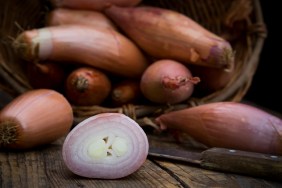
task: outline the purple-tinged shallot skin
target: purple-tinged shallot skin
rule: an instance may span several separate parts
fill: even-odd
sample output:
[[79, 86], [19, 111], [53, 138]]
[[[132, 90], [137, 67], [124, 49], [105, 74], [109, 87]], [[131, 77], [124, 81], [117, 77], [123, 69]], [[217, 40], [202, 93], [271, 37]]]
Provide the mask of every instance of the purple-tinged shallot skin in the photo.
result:
[[210, 147], [219, 147], [264, 153], [282, 155], [282, 121], [280, 118], [260, 109], [246, 104], [234, 102], [215, 102], [185, 109], [164, 114], [156, 118], [156, 122], [160, 127], [162, 129], [168, 129], [172, 128], [188, 134], [196, 140]]
[[152, 102], [162, 104], [174, 104], [182, 102], [188, 99], [193, 93], [194, 89], [194, 85], [201, 81], [199, 77], [193, 77], [189, 69], [184, 65], [176, 61], [169, 59], [163, 59], [154, 62], [145, 70], [141, 78], [140, 84], [140, 88], [142, 93], [146, 98]]
[[117, 179], [125, 177], [135, 172], [140, 168], [147, 158], [149, 146], [147, 136], [141, 127], [133, 120], [127, 116], [117, 113], [102, 113], [88, 118], [75, 126], [67, 136], [64, 142], [62, 152], [64, 162], [70, 171], [80, 176], [89, 178], [106, 179]]
[[105, 14], [133, 40], [140, 48], [153, 57], [165, 59], [171, 59], [185, 63], [217, 68], [228, 69], [233, 67], [234, 61], [234, 57], [233, 50], [229, 42], [206, 29], [190, 18], [185, 15], [172, 10], [162, 8], [146, 6], [130, 7], [125, 7], [111, 6], [104, 10]]

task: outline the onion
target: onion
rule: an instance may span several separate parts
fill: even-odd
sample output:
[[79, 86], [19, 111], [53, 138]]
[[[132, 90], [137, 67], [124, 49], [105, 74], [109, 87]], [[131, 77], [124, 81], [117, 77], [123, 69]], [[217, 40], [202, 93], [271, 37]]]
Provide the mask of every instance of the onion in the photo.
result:
[[203, 66], [213, 67], [225, 69], [233, 68], [234, 58], [233, 50], [229, 42], [205, 29], [188, 17], [175, 11], [167, 9], [147, 6], [129, 7], [111, 6], [105, 10], [105, 14], [110, 18], [134, 41], [146, 52], [150, 55], [158, 58], [167, 59], [172, 59], [191, 64], [195, 64]]
[[145, 161], [148, 154], [148, 140], [146, 135], [142, 128], [134, 121], [130, 118], [122, 114], [116, 113], [102, 113], [86, 119], [73, 128], [71, 132], [67, 136], [63, 144], [62, 154], [64, 162], [70, 171], [77, 175], [89, 178], [112, 179], [118, 179], [130, 175], [139, 169]]
[[141, 90], [144, 96], [151, 101], [157, 103], [161, 103], [165, 104], [166, 103], [173, 104], [181, 102], [189, 98], [192, 94], [194, 90], [194, 84], [198, 83], [201, 80], [197, 77], [192, 77], [191, 73], [187, 67], [180, 63], [176, 61], [167, 59], [159, 60], [153, 63], [146, 69], [141, 78], [140, 85]]
[[84, 9], [100, 11], [104, 10], [106, 7], [112, 4], [120, 6], [134, 6], [140, 3], [143, 0], [78, 0], [51, 0], [52, 5], [55, 7], [64, 7], [78, 9]]
[[282, 120], [275, 116], [257, 108], [246, 104], [231, 102], [217, 102], [215, 103], [211, 103], [189, 108], [182, 110], [170, 112], [162, 115], [156, 118], [156, 121], [162, 129], [176, 129], [188, 134], [196, 140], [210, 147], [219, 147], [265, 153], [282, 155]]
[[61, 25], [59, 26], [53, 26], [37, 29], [28, 30], [21, 33], [14, 42], [13, 45], [15, 49], [21, 57], [29, 61], [32, 60], [49, 60], [65, 62], [74, 62], [102, 69], [111, 73], [127, 77], [134, 77], [139, 78], [148, 65], [147, 61], [140, 49], [130, 40], [113, 29], [109, 29], [98, 27], [83, 25]]
[[52, 26], [70, 24], [76, 24], [91, 25], [106, 28], [116, 29], [116, 27], [103, 13], [96, 11], [83, 10], [79, 10], [63, 8], [56, 8], [46, 15], [46, 25], [48, 26]]
[[32, 148], [51, 143], [61, 137], [66, 135], [70, 130], [73, 123], [73, 114], [71, 106], [64, 96], [54, 90], [46, 89], [36, 89], [24, 93], [11, 101], [10, 103], [3, 108], [0, 114], [0, 148], [15, 149], [23, 150]]
[[141, 99], [140, 83], [136, 80], [123, 80], [123, 81], [116, 83], [113, 87], [111, 93], [111, 104], [113, 104], [115, 106], [119, 106], [131, 103], [137, 103], [139, 99]]
[[209, 67], [197, 66], [189, 65], [189, 70], [201, 78], [201, 82], [195, 87], [195, 94], [197, 97], [201, 97], [206, 96], [212, 93], [222, 89], [228, 85], [235, 73], [235, 69], [231, 69], [228, 71], [221, 69]]
[[27, 77], [31, 86], [36, 89], [40, 88], [53, 89], [59, 90], [62, 87], [65, 80], [66, 76], [65, 72], [62, 66], [54, 62], [50, 62], [32, 63], [28, 63], [27, 68]]
[[88, 67], [81, 67], [72, 71], [68, 76], [66, 80], [65, 87], [65, 93], [68, 100], [72, 103], [76, 105], [82, 105], [86, 106], [93, 105], [99, 105], [107, 98], [110, 93], [111, 89], [111, 82], [107, 75], [101, 71], [94, 68]]

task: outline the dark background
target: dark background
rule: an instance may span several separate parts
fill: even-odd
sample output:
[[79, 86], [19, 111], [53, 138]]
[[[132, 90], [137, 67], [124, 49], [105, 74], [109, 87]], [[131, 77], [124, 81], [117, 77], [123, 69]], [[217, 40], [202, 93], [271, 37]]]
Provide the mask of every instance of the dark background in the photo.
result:
[[280, 1], [271, 1], [261, 0], [261, 6], [263, 13], [264, 19], [268, 32], [260, 57], [259, 64], [256, 72], [253, 78], [252, 84], [244, 98], [249, 101], [254, 102], [257, 104], [269, 109], [274, 110], [280, 113], [282, 112], [282, 82], [282, 69], [280, 68], [282, 64], [282, 58], [279, 56], [282, 55], [281, 39], [282, 31], [282, 22], [280, 18], [282, 10], [277, 3]]

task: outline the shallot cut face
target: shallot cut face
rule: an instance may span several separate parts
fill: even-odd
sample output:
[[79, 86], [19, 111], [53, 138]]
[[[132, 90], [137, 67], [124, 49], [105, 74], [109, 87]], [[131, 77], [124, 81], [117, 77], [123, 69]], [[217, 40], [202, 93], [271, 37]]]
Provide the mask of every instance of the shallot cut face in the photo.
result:
[[63, 145], [63, 159], [69, 170], [78, 175], [89, 178], [110, 179], [118, 179], [129, 175], [138, 170], [146, 160], [148, 153], [148, 139], [142, 128], [134, 121], [125, 115], [117, 113], [103, 113], [91, 117], [81, 122], [67, 135]]

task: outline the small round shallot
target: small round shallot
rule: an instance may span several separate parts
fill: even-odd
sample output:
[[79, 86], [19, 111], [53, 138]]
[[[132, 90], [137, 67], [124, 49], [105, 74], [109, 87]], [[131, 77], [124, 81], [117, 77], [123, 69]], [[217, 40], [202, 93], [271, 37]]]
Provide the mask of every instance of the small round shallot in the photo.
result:
[[140, 87], [141, 91], [146, 98], [153, 102], [163, 104], [174, 104], [182, 102], [189, 98], [192, 94], [194, 90], [194, 85], [201, 81], [199, 77], [193, 77], [191, 72], [186, 66], [181, 63], [174, 60], [168, 59], [162, 59], [154, 62], [145, 70], [141, 78]]
[[67, 98], [72, 104], [79, 105], [83, 105], [87, 106], [92, 105], [100, 105], [107, 98], [110, 93], [111, 89], [111, 82], [107, 75], [103, 72], [95, 68], [89, 67], [79, 67], [71, 72], [67, 77], [65, 85], [65, 93]]
[[129, 175], [136, 171], [140, 168], [147, 158], [149, 145], [147, 136], [141, 127], [134, 121], [126, 115], [118, 113], [103, 113], [88, 118], [77, 125], [72, 130], [67, 136], [63, 144], [62, 153], [64, 162], [70, 171], [80, 176], [89, 178], [110, 179], [118, 179]]
[[73, 112], [71, 106], [64, 96], [60, 93], [50, 89], [35, 89], [26, 92], [14, 99], [1, 110], [0, 117], [0, 149], [11, 149], [20, 150], [29, 149], [48, 144], [66, 135], [70, 130], [73, 124]]

